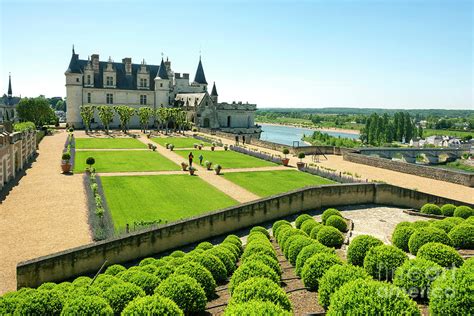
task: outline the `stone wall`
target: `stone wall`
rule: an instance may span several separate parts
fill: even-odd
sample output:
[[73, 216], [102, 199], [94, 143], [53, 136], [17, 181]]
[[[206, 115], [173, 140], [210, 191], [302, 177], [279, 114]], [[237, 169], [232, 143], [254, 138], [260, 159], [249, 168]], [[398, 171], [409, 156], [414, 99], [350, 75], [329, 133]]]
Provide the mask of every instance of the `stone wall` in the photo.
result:
[[463, 185], [471, 187], [474, 187], [474, 174], [465, 172], [444, 169], [433, 167], [414, 164], [382, 158], [370, 156], [355, 153], [345, 152], [342, 159], [352, 162], [376, 167], [419, 176]]

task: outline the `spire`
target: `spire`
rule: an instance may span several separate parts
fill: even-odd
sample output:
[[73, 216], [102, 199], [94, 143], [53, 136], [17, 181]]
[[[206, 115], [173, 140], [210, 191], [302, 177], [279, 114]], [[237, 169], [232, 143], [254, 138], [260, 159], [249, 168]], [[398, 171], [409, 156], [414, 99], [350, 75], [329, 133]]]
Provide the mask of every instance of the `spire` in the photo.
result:
[[81, 69], [79, 61], [79, 55], [77, 54], [75, 54], [74, 46], [73, 44], [72, 54], [71, 58], [70, 63], [67, 70], [65, 71], [68, 73], [80, 73], [81, 71]]
[[201, 60], [201, 57], [200, 57], [198, 66], [196, 72], [194, 80], [195, 83], [202, 84], [206, 84], [207, 86], [207, 83], [204, 72]]
[[157, 75], [160, 79], [169, 79], [165, 64], [162, 56], [162, 59]]
[[11, 73], [9, 73], [9, 77], [8, 92], [8, 97], [12, 98], [10, 97], [12, 97], [12, 93], [11, 80]]
[[74, 55], [75, 54], [74, 43], [72, 46], [72, 54]]
[[218, 95], [217, 91], [216, 86], [214, 81], [213, 86], [211, 93], [211, 96], [218, 96]]

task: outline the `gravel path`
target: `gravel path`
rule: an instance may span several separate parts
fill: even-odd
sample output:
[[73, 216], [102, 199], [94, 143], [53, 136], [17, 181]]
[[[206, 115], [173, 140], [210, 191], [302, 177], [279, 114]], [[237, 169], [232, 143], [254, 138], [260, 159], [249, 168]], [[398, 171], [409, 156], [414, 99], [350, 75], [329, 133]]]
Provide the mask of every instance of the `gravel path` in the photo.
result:
[[0, 205], [0, 294], [16, 289], [16, 266], [19, 262], [61, 251], [89, 243], [91, 239], [87, 218], [86, 196], [83, 188], [82, 175], [62, 175], [60, 168], [60, 158], [66, 138], [66, 132], [60, 132], [52, 136], [44, 137], [40, 144], [37, 159], [19, 182], [8, 194]]

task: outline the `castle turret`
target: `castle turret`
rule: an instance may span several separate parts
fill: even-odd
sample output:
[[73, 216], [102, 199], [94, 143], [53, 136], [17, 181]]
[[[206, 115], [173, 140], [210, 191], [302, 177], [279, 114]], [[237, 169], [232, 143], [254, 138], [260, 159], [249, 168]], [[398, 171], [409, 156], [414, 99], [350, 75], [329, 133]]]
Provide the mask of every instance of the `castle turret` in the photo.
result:
[[216, 87], [215, 82], [213, 83], [213, 87], [211, 93], [210, 97], [216, 105], [218, 102], [218, 95]]
[[202, 87], [202, 91], [206, 91], [207, 89], [207, 83], [204, 72], [202, 64], [201, 57], [200, 57], [194, 80], [193, 85], [198, 85]]
[[74, 46], [73, 46], [71, 59], [68, 68], [65, 73], [66, 78], [67, 100], [68, 107], [67, 116], [67, 123], [72, 126], [77, 127], [82, 127], [82, 120], [80, 114], [80, 107], [82, 104], [83, 74], [82, 73], [79, 60], [79, 55], [75, 53]]
[[170, 82], [167, 69], [164, 61], [163, 57], [156, 76], [154, 80], [155, 82], [155, 102], [156, 107], [168, 107], [170, 103]]

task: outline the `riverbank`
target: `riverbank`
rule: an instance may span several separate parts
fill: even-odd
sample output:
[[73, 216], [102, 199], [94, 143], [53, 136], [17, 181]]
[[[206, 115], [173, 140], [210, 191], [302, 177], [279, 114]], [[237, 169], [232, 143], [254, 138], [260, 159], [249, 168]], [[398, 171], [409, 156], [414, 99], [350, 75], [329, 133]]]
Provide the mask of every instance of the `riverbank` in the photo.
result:
[[325, 132], [337, 132], [355, 135], [360, 135], [360, 131], [356, 130], [337, 128], [318, 128], [301, 124], [288, 123], [286, 124], [273, 123], [261, 122], [255, 122], [258, 124], [262, 124], [276, 126], [285, 126], [292, 127], [303, 128], [316, 131]]

